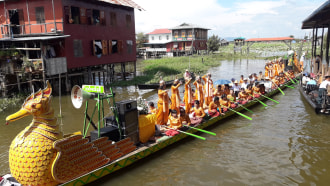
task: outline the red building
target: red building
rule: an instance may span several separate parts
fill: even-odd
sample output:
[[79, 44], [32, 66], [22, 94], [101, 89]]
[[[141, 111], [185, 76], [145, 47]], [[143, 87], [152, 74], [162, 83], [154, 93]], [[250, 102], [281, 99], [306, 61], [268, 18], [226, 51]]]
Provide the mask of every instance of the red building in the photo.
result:
[[[141, 10], [142, 8], [130, 0], [114, 1], [116, 0], [6, 0], [0, 2], [0, 58], [9, 55], [6, 59], [1, 60], [1, 74], [12, 74], [17, 76], [17, 84], [23, 83], [21, 78], [26, 75], [28, 78], [36, 79], [32, 76], [43, 75], [43, 82], [47, 79], [53, 79], [60, 74], [65, 74], [66, 84], [72, 83], [76, 84], [89, 83], [95, 84], [102, 83], [101, 80], [111, 82], [120, 74], [124, 79], [127, 74], [127, 70], [133, 73], [135, 72], [136, 53], [134, 8]], [[22, 73], [22, 67], [30, 66], [34, 67], [32, 72], [27, 71]]]

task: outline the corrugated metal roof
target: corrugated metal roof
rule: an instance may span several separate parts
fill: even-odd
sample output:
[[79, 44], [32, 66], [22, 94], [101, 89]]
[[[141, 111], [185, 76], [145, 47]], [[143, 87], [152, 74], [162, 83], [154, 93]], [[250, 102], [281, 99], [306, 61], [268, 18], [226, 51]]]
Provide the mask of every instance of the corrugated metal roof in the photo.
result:
[[276, 37], [272, 38], [252, 38], [245, 40], [246, 42], [253, 41], [277, 41], [290, 40], [294, 40], [293, 38], [289, 37]]
[[328, 27], [328, 23], [330, 22], [330, 1], [328, 0], [324, 3], [311, 14], [303, 21], [302, 25], [302, 29], [308, 29], [317, 28]]
[[96, 0], [99, 1], [109, 3], [118, 5], [130, 7], [140, 10], [144, 10], [143, 8], [131, 0]]
[[43, 36], [29, 37], [13, 38], [4, 38], [0, 39], [0, 41], [27, 41], [42, 40], [46, 40], [59, 39], [63, 38], [70, 37], [70, 35], [62, 35], [58, 36]]
[[167, 34], [171, 33], [171, 30], [167, 29], [155, 29], [155, 30], [149, 33], [147, 33], [147, 35], [158, 34]]
[[197, 28], [209, 30], [211, 29], [200, 27], [202, 26], [192, 24], [184, 23], [180, 25], [173, 28], [170, 28], [170, 30], [179, 29], [190, 29], [194, 28], [195, 29]]

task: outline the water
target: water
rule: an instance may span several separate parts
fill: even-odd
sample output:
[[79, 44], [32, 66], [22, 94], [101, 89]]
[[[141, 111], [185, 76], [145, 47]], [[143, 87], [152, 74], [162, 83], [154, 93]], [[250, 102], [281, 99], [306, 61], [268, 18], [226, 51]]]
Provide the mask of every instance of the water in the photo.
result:
[[[205, 141], [193, 138], [188, 138], [178, 143], [168, 147], [144, 160], [138, 162], [99, 181], [91, 184], [96, 185], [232, 185], [329, 185], [330, 176], [330, 130], [329, 117], [321, 115], [316, 115], [302, 97], [297, 89], [285, 89], [285, 96], [278, 94], [273, 98], [281, 103], [277, 104], [270, 101], [264, 102], [269, 106], [265, 108], [259, 105], [250, 109], [255, 113], [243, 112], [254, 119], [251, 121], [237, 115], [207, 129], [218, 134], [213, 136], [205, 134], [198, 134], [208, 139]], [[246, 75], [253, 72], [259, 72], [264, 66], [263, 60], [239, 60], [235, 61], [222, 61], [220, 66], [211, 70], [213, 80], [237, 78], [242, 74]], [[30, 122], [31, 118], [12, 123], [8, 126], [3, 126], [0, 132], [1, 144], [0, 163], [0, 176], [8, 172], [8, 147], [12, 139]], [[82, 129], [82, 110], [77, 110], [72, 107], [69, 97], [62, 97], [63, 123], [63, 130], [67, 133]], [[134, 87], [120, 88], [115, 90], [118, 99], [131, 99], [141, 96], [156, 101], [156, 91], [140, 91]], [[4, 121], [5, 116], [16, 110], [12, 110], [1, 114], [0, 121]], [[55, 96], [53, 103], [54, 108], [58, 111], [58, 100]]]

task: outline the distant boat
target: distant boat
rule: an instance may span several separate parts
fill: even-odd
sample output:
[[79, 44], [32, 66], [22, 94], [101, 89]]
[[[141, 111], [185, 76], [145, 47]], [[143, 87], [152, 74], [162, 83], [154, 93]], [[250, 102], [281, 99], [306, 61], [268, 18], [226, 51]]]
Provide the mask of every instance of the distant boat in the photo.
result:
[[[141, 89], [158, 89], [159, 87], [159, 83], [152, 83], [150, 84], [138, 84], [138, 88]], [[165, 81], [166, 86], [169, 87], [173, 84], [174, 80], [169, 80], [171, 81]], [[192, 80], [193, 79], [195, 79], [195, 77], [193, 73], [191, 73]], [[184, 78], [181, 78], [178, 80], [184, 82]]]

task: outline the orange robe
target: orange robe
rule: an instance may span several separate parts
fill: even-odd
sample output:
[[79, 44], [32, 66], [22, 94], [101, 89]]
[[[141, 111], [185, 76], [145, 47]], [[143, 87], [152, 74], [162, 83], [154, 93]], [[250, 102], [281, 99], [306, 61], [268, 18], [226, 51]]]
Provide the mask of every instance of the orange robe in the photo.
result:
[[240, 79], [239, 84], [241, 84], [245, 81], [243, 79]]
[[195, 117], [201, 117], [201, 118], [205, 117], [206, 114], [205, 113], [202, 107], [199, 107], [198, 110], [195, 106], [193, 109], [193, 112], [195, 112]]
[[203, 107], [204, 100], [203, 87], [202, 83], [198, 83], [196, 80], [193, 84], [194, 84], [196, 88], [195, 97], [196, 100], [199, 100], [201, 108], [202, 107]]
[[260, 88], [254, 86], [252, 89], [253, 90], [253, 94], [254, 98], [258, 93], [260, 95], [261, 94], [260, 89]]
[[201, 79], [203, 79], [205, 83], [204, 87], [205, 95], [204, 93], [205, 100], [205, 104], [208, 105], [210, 105], [208, 104], [212, 101], [213, 93], [213, 81], [210, 79], [205, 77], [207, 76], [205, 75], [201, 77], [203, 78]]
[[213, 94], [214, 97], [216, 97], [216, 96], [220, 98], [221, 98], [221, 97], [224, 93], [224, 91], [220, 90], [222, 91], [215, 90]]
[[249, 96], [253, 94], [253, 90], [251, 89], [247, 89], [245, 90], [246, 94], [250, 95]]
[[190, 83], [191, 81], [191, 79], [189, 79], [185, 84], [184, 100], [185, 104], [185, 112], [188, 114], [189, 113], [191, 109], [191, 105], [193, 102], [193, 97]]
[[234, 95], [228, 94], [227, 97], [227, 99], [231, 101], [231, 102], [235, 102], [236, 100], [236, 96]]
[[225, 107], [226, 109], [226, 107], [230, 108], [231, 104], [232, 103], [228, 100], [225, 100], [221, 99], [220, 101], [220, 105]]
[[240, 92], [238, 95], [239, 99], [243, 100], [247, 100], [249, 95], [246, 93]]
[[218, 104], [213, 101], [211, 101], [209, 105], [209, 110], [208, 108], [209, 113], [214, 112], [216, 110], [217, 110], [218, 107], [219, 109], [219, 113], [223, 113], [221, 112], [221, 108], [220, 104]]
[[265, 67], [265, 77], [269, 77], [269, 66], [267, 64]]
[[152, 114], [156, 114], [157, 112], [157, 108], [153, 107], [150, 107], [149, 109], [149, 113]]
[[180, 114], [180, 100], [179, 89], [178, 89], [181, 84], [180, 83], [175, 86], [173, 84], [171, 87], [171, 110], [176, 110], [178, 114], [179, 112]]
[[171, 114], [171, 116], [169, 116], [169, 125], [170, 123], [169, 127], [173, 129], [177, 129], [181, 127], [182, 127], [182, 123], [180, 118], [179, 116], [175, 117], [174, 118]]
[[277, 64], [275, 63], [273, 67], [273, 74], [274, 76], [278, 76], [279, 74], [279, 64]]
[[160, 90], [159, 88], [158, 93], [158, 98], [159, 96], [158, 103], [158, 111], [156, 115], [157, 119], [157, 123], [156, 124], [162, 125], [167, 124], [169, 113], [169, 99], [168, 94], [166, 90]]

